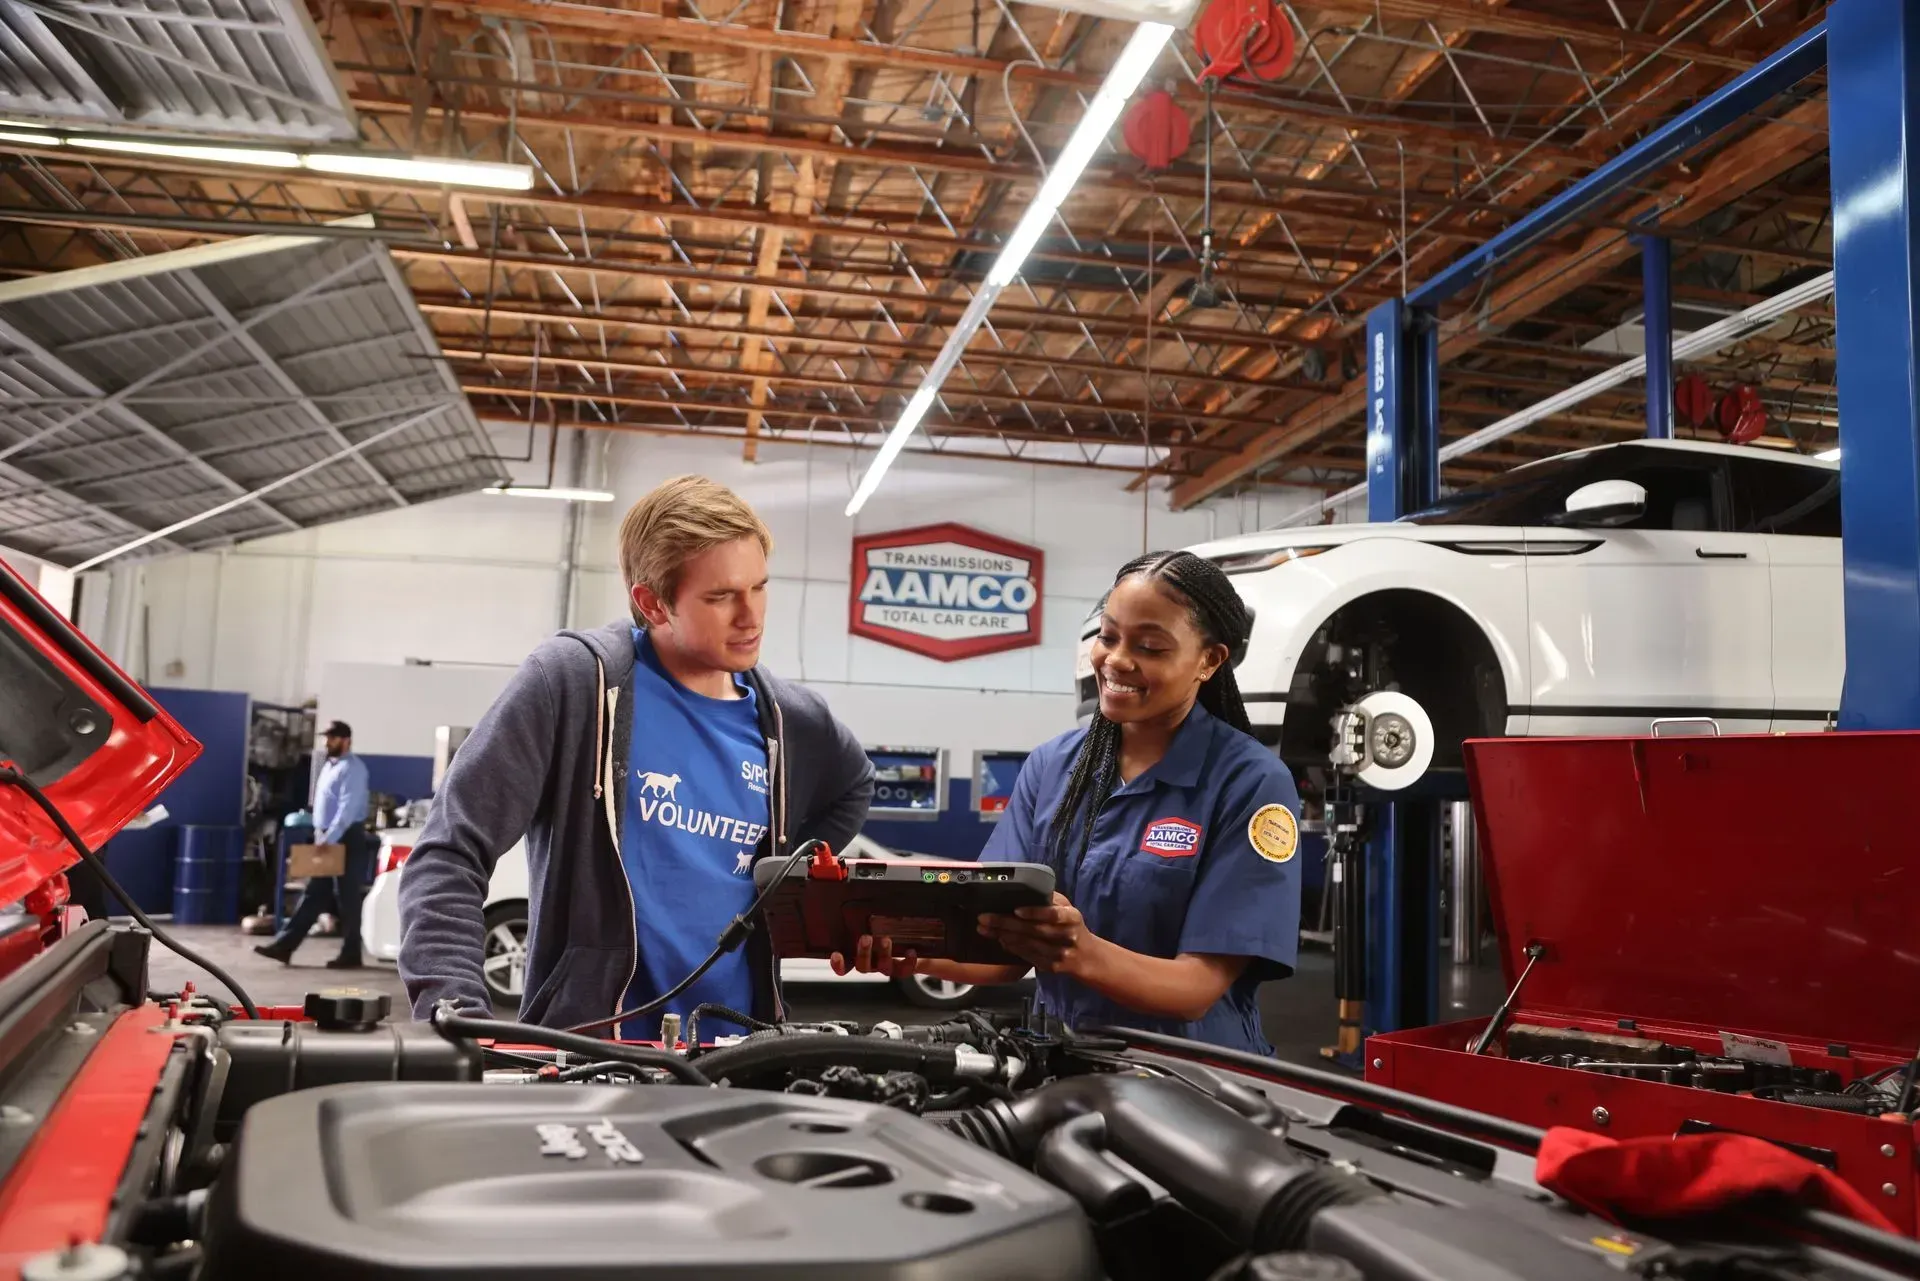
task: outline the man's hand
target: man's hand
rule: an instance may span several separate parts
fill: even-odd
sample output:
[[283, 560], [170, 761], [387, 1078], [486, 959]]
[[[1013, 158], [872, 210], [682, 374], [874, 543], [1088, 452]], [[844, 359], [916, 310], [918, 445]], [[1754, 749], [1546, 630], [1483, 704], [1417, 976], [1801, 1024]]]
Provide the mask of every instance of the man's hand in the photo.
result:
[[990, 914], [979, 917], [979, 931], [1040, 972], [1082, 977], [1104, 943], [1087, 926], [1081, 913], [1060, 893], [1055, 891], [1050, 907], [1019, 908], [1012, 915]]
[[859, 938], [851, 964], [842, 953], [831, 954], [830, 963], [835, 975], [844, 975], [850, 972], [877, 973], [893, 977], [904, 977], [916, 973], [920, 963], [915, 953], [910, 950], [898, 956], [894, 955], [890, 938], [875, 939], [872, 935], [864, 935]]

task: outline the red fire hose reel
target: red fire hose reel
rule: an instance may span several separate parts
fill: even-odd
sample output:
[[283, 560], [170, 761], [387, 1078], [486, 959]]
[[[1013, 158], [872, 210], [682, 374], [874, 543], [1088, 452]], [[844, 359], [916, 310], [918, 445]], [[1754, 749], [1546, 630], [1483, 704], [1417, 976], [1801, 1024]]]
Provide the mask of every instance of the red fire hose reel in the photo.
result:
[[1279, 80], [1290, 69], [1296, 53], [1296, 37], [1290, 22], [1271, 0], [1212, 0], [1193, 27], [1193, 41], [1206, 63], [1200, 77], [1201, 84], [1226, 81], [1238, 75], [1261, 83]]
[[1679, 419], [1690, 427], [1697, 428], [1710, 425], [1728, 442], [1738, 444], [1750, 443], [1764, 435], [1768, 424], [1767, 411], [1757, 390], [1750, 385], [1737, 385], [1715, 399], [1708, 381], [1698, 373], [1689, 373], [1676, 381], [1673, 393], [1675, 411]]
[[1713, 401], [1711, 389], [1705, 378], [1697, 373], [1689, 373], [1678, 380], [1674, 389], [1674, 405], [1679, 418], [1690, 427], [1698, 427], [1704, 424], [1712, 411]]
[[1188, 150], [1191, 142], [1191, 123], [1167, 90], [1156, 90], [1142, 96], [1129, 111], [1123, 124], [1123, 136], [1130, 153], [1141, 161], [1146, 170], [1157, 172], [1165, 170]]
[[1764, 435], [1767, 424], [1767, 413], [1756, 389], [1746, 384], [1735, 387], [1723, 396], [1716, 407], [1716, 423], [1722, 435], [1729, 443], [1739, 444], [1748, 443]]

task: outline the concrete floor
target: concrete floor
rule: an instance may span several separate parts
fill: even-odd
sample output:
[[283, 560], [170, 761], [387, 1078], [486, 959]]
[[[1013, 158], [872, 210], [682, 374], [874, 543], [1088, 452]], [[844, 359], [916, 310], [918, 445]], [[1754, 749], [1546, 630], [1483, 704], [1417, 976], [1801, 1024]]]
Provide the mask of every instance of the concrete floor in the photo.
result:
[[[265, 939], [241, 934], [232, 926], [171, 926], [178, 939], [229, 970], [259, 1004], [299, 1004], [309, 990], [349, 984], [390, 994], [397, 1015], [406, 1011], [405, 993], [394, 967], [374, 962], [359, 971], [325, 970], [323, 962], [337, 953], [337, 939], [310, 938], [289, 967], [256, 955], [251, 949]], [[1264, 986], [1259, 997], [1264, 1028], [1282, 1059], [1320, 1065], [1319, 1048], [1333, 1041], [1335, 1026], [1331, 955], [1321, 948], [1303, 949], [1293, 978]], [[887, 984], [826, 982], [789, 985], [790, 1001], [802, 1019], [925, 1022], [934, 1013], [905, 1003]], [[1492, 1012], [1503, 994], [1497, 966], [1490, 961], [1476, 968], [1443, 971], [1440, 1019], [1446, 1021]], [[156, 945], [151, 960], [151, 985], [155, 991], [175, 991], [189, 978], [202, 987], [218, 987], [195, 967]], [[1029, 986], [988, 992], [981, 1003], [987, 1008], [1017, 1009]]]

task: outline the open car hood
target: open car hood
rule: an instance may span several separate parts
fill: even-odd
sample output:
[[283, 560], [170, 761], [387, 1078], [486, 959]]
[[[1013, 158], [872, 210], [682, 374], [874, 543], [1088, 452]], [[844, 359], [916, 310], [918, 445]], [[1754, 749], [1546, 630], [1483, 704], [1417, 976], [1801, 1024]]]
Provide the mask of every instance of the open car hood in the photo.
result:
[[[52, 608], [4, 562], [0, 560], [0, 760], [12, 761], [43, 791], [90, 847], [95, 849], [143, 811], [199, 754], [202, 746], [140, 688]], [[78, 855], [23, 790], [0, 785], [0, 905], [18, 901], [43, 880], [78, 862]]]

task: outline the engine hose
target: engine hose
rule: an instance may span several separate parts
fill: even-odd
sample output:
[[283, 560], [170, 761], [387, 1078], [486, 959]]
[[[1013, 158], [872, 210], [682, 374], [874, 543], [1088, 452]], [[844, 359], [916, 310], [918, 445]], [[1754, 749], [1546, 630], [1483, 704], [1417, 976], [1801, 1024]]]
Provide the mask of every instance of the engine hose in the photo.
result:
[[705, 1073], [685, 1061], [678, 1055], [655, 1048], [615, 1043], [572, 1032], [516, 1022], [500, 1021], [461, 1013], [444, 1003], [431, 1014], [431, 1025], [450, 1041], [470, 1041], [484, 1039], [548, 1047], [588, 1056], [592, 1060], [616, 1060], [635, 1067], [654, 1068], [668, 1073], [683, 1083], [703, 1086], [711, 1083]]
[[914, 1044], [898, 1041], [826, 1034], [769, 1035], [760, 1033], [745, 1042], [711, 1051], [698, 1058], [699, 1069], [711, 1082], [738, 1084], [772, 1072], [802, 1072], [845, 1064], [869, 1072], [905, 1071], [922, 1075], [932, 1084], [947, 1084], [961, 1078], [960, 1058], [954, 1047]]
[[1304, 1248], [1312, 1220], [1324, 1210], [1384, 1196], [1368, 1181], [1303, 1159], [1279, 1136], [1251, 1124], [1234, 1109], [1172, 1079], [1104, 1074], [1057, 1081], [1013, 1102], [995, 1101], [948, 1119], [948, 1129], [988, 1150], [1029, 1167], [1048, 1132], [1080, 1115], [1099, 1114], [1105, 1121], [1104, 1147], [1174, 1195], [1188, 1209], [1213, 1225], [1240, 1247], [1258, 1252]]

